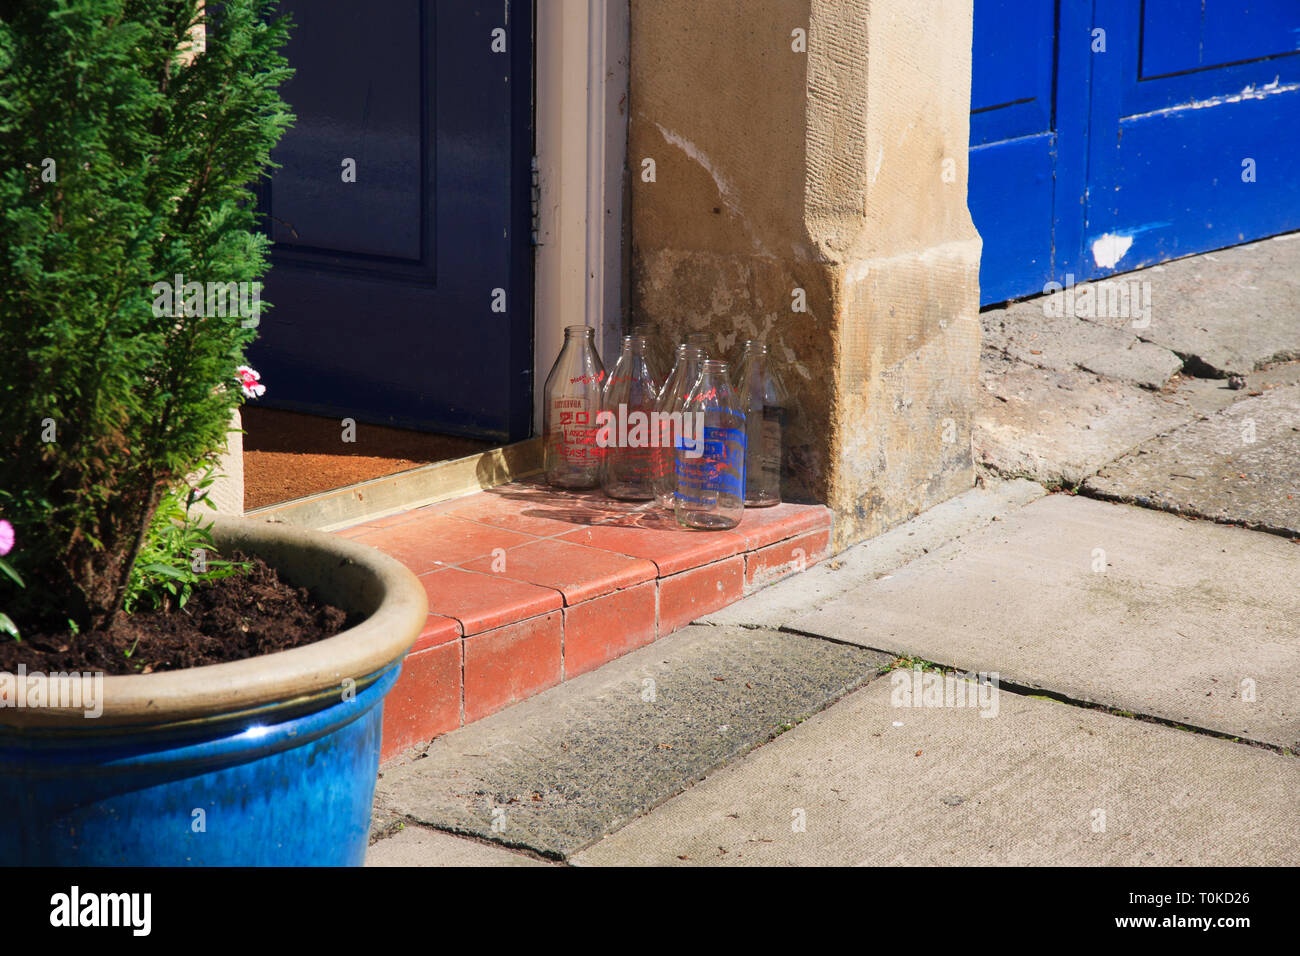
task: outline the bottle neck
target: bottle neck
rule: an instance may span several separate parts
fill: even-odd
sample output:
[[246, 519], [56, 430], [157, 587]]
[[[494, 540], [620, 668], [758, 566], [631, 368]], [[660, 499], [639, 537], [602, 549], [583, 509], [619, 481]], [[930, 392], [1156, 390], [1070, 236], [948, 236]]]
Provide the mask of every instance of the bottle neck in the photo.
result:
[[713, 360], [705, 360], [700, 365], [701, 373], [706, 381], [726, 381], [728, 372], [727, 363]]

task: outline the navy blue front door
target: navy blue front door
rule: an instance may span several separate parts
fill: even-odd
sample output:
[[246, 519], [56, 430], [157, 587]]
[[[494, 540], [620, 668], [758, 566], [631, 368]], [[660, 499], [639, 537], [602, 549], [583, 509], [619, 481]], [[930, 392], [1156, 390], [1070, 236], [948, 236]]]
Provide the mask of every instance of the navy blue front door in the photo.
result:
[[496, 0], [280, 0], [297, 24], [286, 54], [296, 73], [283, 92], [298, 119], [273, 155], [280, 164], [262, 198], [275, 246], [264, 296], [270, 304], [249, 357], [269, 387], [263, 404], [397, 426], [506, 441], [528, 437], [531, 419], [531, 272], [529, 162], [532, 150], [531, 73], [531, 4]]
[[985, 304], [1042, 292], [1045, 282], [1087, 279], [1300, 228], [1300, 0], [975, 0], [969, 206], [984, 241], [980, 297]]

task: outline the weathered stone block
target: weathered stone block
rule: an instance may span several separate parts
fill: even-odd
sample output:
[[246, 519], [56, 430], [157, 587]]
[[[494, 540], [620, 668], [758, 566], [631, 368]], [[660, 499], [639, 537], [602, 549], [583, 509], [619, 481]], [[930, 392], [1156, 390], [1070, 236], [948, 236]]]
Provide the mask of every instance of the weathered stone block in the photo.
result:
[[736, 4], [700, 4], [686, 0], [632, 0], [629, 164], [631, 169], [632, 319], [675, 341], [687, 330], [711, 330], [716, 353], [735, 360], [746, 338], [762, 338], [780, 364], [794, 405], [786, 436], [783, 493], [791, 500], [825, 500], [837, 513], [835, 548], [881, 531], [970, 486], [974, 477], [969, 436], [979, 377], [978, 271], [980, 243], [966, 208], [971, 22], [970, 0], [922, 5], [900, 0], [752, 0]]

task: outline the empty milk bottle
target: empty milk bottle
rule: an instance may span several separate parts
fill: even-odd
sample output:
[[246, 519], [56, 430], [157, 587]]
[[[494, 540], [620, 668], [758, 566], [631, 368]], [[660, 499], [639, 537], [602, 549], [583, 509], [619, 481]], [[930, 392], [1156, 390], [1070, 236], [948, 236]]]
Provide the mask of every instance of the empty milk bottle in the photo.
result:
[[628, 500], [650, 500], [654, 495], [653, 487], [651, 423], [658, 399], [658, 389], [647, 356], [648, 348], [646, 338], [641, 335], [624, 336], [622, 352], [614, 369], [607, 378], [602, 405], [601, 426], [597, 433], [597, 444], [603, 449], [602, 482], [605, 493], [613, 498]]
[[710, 347], [714, 338], [709, 332], [692, 332], [687, 335], [685, 339], [685, 344], [698, 348], [703, 354], [702, 360], [707, 360], [710, 356]]
[[594, 346], [594, 328], [584, 325], [566, 327], [564, 345], [545, 383], [543, 401], [544, 464], [547, 480], [552, 486], [575, 489], [596, 487], [600, 480], [601, 449], [596, 444], [598, 416], [601, 409], [605, 372]]
[[663, 389], [656, 409], [658, 413], [657, 433], [658, 445], [654, 450], [654, 489], [656, 501], [665, 508], [673, 508], [676, 488], [676, 452], [684, 438], [688, 438], [692, 433], [683, 431], [683, 410], [686, 397], [699, 376], [703, 354], [701, 350], [688, 344], [683, 344], [678, 347], [677, 361]]
[[747, 450], [745, 505], [749, 507], [765, 507], [780, 503], [780, 478], [783, 431], [788, 400], [786, 391], [775, 371], [766, 346], [756, 341], [747, 341], [745, 352], [735, 382], [739, 408], [745, 414]]
[[691, 417], [692, 427], [684, 427], [682, 446], [676, 451], [677, 483], [674, 506], [676, 520], [684, 528], [718, 530], [737, 526], [743, 514], [745, 482], [745, 419], [729, 380], [727, 362], [707, 360], [702, 363], [700, 375], [684, 401], [683, 418]]

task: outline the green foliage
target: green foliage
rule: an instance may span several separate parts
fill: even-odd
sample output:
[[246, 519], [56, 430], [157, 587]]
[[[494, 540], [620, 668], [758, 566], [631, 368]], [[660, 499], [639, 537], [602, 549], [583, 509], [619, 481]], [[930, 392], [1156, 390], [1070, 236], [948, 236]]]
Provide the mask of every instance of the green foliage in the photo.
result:
[[[17, 640], [21, 640], [19, 628], [13, 620], [5, 612], [0, 612], [0, 634], [6, 634]], [[22, 578], [12, 566], [2, 558], [0, 558], [0, 572], [4, 572], [5, 576], [20, 587], [25, 586]]]
[[[292, 118], [276, 89], [291, 74], [281, 53], [288, 25], [273, 18], [274, 0], [225, 0], [200, 13], [198, 0], [14, 0], [0, 3], [0, 479], [0, 511], [12, 520], [25, 544], [15, 563], [29, 584], [9, 610], [19, 622], [102, 627], [120, 612], [163, 495], [219, 452], [241, 393], [232, 378], [254, 333], [238, 316], [154, 315], [154, 282], [255, 282], [265, 273], [267, 237], [258, 230], [253, 187], [268, 168], [270, 151]], [[206, 48], [199, 50], [193, 37], [206, 25]]]
[[[8, 561], [0, 556], [0, 585], [16, 584], [20, 588], [25, 586], [23, 579]], [[0, 612], [0, 634], [7, 634], [15, 640], [21, 640], [20, 632], [16, 624], [7, 614]], [[13, 545], [13, 530], [11, 524], [4, 520], [0, 520], [0, 538], [3, 542], [0, 547], [5, 548], [0, 553], [8, 554]]]
[[213, 557], [217, 553], [209, 529], [196, 515], [195, 506], [202, 503], [215, 508], [205, 493], [214, 480], [210, 469], [194, 487], [169, 491], [160, 502], [128, 582], [124, 599], [124, 609], [128, 614], [140, 607], [167, 609], [173, 604], [179, 609], [184, 607], [196, 585], [247, 572], [252, 565]]

